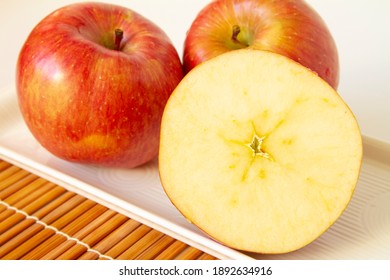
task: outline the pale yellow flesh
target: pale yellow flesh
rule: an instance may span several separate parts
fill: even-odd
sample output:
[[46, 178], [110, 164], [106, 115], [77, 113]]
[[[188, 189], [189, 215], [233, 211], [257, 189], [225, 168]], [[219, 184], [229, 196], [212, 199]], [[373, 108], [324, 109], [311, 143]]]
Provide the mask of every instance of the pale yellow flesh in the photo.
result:
[[281, 253], [296, 250], [308, 244], [324, 232], [341, 214], [349, 202], [358, 178], [362, 155], [361, 135], [355, 118], [350, 110], [335, 91], [312, 72], [288, 59], [278, 55], [260, 51], [241, 50], [227, 53], [200, 65], [186, 76], [171, 96], [163, 115], [159, 160], [160, 176], [164, 188], [173, 203], [185, 217], [215, 239], [229, 246], [243, 250], [266, 253]]

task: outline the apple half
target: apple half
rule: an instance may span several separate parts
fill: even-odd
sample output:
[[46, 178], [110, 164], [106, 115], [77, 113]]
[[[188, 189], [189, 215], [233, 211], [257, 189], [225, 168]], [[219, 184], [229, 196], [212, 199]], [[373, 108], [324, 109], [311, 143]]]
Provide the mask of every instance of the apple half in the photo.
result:
[[313, 72], [290, 59], [274, 53], [257, 50], [237, 50], [220, 55], [195, 67], [179, 84], [171, 96], [164, 111], [162, 122], [159, 155], [159, 169], [162, 185], [170, 200], [186, 218], [214, 239], [230, 247], [241, 250], [262, 253], [285, 253], [299, 249], [315, 240], [335, 222], [348, 205], [358, 180], [362, 158], [362, 140], [358, 124], [352, 112], [335, 90]]

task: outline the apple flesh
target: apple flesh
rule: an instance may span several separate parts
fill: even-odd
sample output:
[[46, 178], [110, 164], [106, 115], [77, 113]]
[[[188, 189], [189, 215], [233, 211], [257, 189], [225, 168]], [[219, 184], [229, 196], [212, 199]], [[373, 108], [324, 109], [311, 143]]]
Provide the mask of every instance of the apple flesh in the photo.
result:
[[214, 239], [235, 249], [261, 253], [284, 253], [299, 249], [316, 239], [336, 221], [349, 203], [358, 179], [362, 157], [362, 139], [357, 122], [352, 112], [334, 89], [310, 70], [290, 59], [274, 53], [256, 50], [237, 50], [220, 55], [201, 64], [186, 75], [170, 97], [163, 114], [159, 158], [159, 168], [162, 185], [170, 200], [186, 218]]
[[179, 55], [166, 34], [152, 22], [132, 10], [119, 6], [101, 3], [79, 3], [63, 7], [47, 16], [34, 28], [21, 49], [17, 65], [16, 83], [19, 105], [26, 124], [37, 140], [51, 153], [65, 160], [106, 166], [135, 167], [155, 158], [158, 152], [161, 116], [166, 103], [170, 95], [183, 76], [182, 66]]
[[334, 88], [337, 89], [339, 78], [339, 66], [337, 49], [333, 38], [325, 23], [318, 13], [305, 2], [300, 0], [290, 1], [255, 0], [216, 0], [204, 7], [199, 13], [193, 22], [188, 32], [185, 41], [183, 58], [184, 68], [187, 73], [198, 64], [223, 53], [240, 48], [251, 48], [269, 51], [281, 54], [294, 60], [314, 71]]

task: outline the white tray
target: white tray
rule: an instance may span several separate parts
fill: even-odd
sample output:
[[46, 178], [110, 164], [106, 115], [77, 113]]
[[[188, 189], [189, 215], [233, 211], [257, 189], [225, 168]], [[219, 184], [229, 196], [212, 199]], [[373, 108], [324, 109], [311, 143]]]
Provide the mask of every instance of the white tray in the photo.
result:
[[165, 194], [160, 183], [156, 160], [142, 167], [130, 170], [109, 168], [100, 168], [76, 164], [64, 161], [53, 156], [40, 146], [28, 130], [19, 112], [14, 86], [0, 90], [0, 158], [10, 162], [70, 190], [102, 204], [204, 251], [221, 259], [383, 259], [390, 259], [390, 144], [364, 137], [364, 159], [360, 178], [352, 200], [347, 209], [338, 221], [316, 241], [297, 251], [281, 255], [270, 255], [250, 254], [230, 249], [212, 240], [191, 224], [187, 222], [171, 203]]

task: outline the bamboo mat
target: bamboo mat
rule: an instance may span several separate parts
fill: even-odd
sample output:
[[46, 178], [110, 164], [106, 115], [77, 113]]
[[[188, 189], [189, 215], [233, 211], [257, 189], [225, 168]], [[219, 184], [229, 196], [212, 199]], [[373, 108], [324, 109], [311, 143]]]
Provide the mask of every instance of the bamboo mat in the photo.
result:
[[216, 258], [158, 231], [83, 197], [0, 159], [0, 259], [87, 259], [91, 260], [122, 259], [176, 259], [207, 260]]

